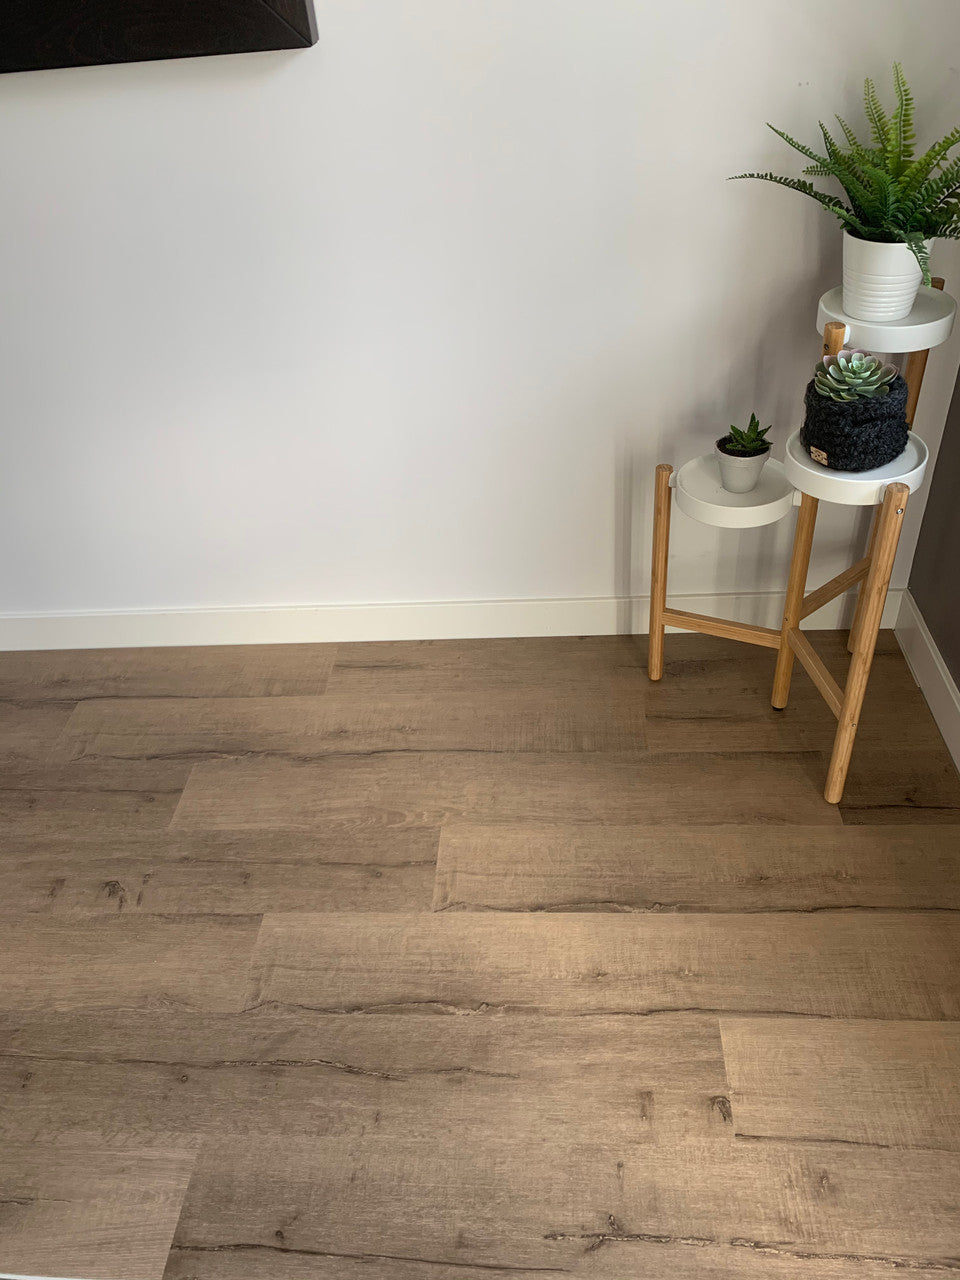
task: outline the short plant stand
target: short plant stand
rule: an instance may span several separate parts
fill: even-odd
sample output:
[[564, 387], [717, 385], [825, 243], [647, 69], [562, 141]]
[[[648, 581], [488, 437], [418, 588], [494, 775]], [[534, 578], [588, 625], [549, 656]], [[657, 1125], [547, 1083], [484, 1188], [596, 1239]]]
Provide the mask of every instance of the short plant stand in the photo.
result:
[[[665, 627], [672, 626], [778, 650], [771, 702], [775, 708], [787, 708], [794, 658], [798, 658], [838, 721], [824, 793], [827, 802], [839, 803], [844, 788], [909, 494], [921, 487], [928, 459], [927, 446], [911, 432], [906, 450], [891, 463], [871, 471], [852, 473], [833, 470], [813, 462], [801, 445], [798, 430], [788, 439], [784, 464], [768, 459], [757, 488], [748, 494], [731, 494], [721, 488], [716, 460], [712, 454], [690, 460], [676, 471], [667, 463], [656, 468], [648, 669], [651, 681], [662, 678]], [[673, 498], [681, 511], [700, 522], [724, 528], [758, 527], [781, 520], [797, 505], [798, 511], [782, 624], [779, 630], [672, 609], [667, 606], [668, 551]], [[908, 385], [907, 420], [912, 426], [929, 350], [950, 336], [957, 303], [943, 292], [943, 279], [935, 279], [932, 288], [922, 288], [914, 311], [904, 320], [871, 324], [842, 315], [839, 288], [823, 295], [817, 316], [825, 354], [837, 354], [845, 344], [879, 352], [906, 353], [904, 377]], [[853, 565], [808, 594], [807, 577], [819, 501], [876, 508], [866, 554]], [[851, 660], [845, 685], [841, 688], [800, 628], [800, 621], [859, 583], [859, 592], [848, 644]]]

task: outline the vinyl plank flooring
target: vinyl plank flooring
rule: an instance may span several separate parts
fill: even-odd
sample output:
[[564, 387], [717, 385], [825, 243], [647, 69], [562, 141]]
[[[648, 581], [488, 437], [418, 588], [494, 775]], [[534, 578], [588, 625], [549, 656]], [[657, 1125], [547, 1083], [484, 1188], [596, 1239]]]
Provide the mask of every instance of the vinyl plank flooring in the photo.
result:
[[318, 644], [281, 644], [33, 651], [0, 652], [0, 699], [77, 700], [89, 698], [198, 697], [249, 697], [315, 695], [323, 692], [335, 658], [337, 646]]
[[[513, 1267], [472, 1266], [456, 1262], [448, 1265], [434, 1261], [377, 1258], [370, 1255], [353, 1257], [292, 1250], [270, 1245], [241, 1250], [188, 1246], [171, 1250], [163, 1280], [264, 1280], [268, 1275], [270, 1280], [517, 1280], [518, 1269]], [[548, 1269], [530, 1269], [519, 1273], [529, 1280], [551, 1280], [557, 1273]], [[633, 1271], [619, 1274], [618, 1280], [632, 1279]], [[857, 1280], [873, 1280], [872, 1274], [858, 1274]], [[570, 1271], [562, 1273], [575, 1279], [582, 1273]], [[648, 1276], [648, 1272], [636, 1272], [637, 1276]], [[935, 1279], [942, 1280], [942, 1272]]]
[[639, 1237], [664, 1243], [697, 1240], [705, 1245], [773, 1246], [782, 1253], [847, 1255], [934, 1264], [955, 1257], [960, 1211], [954, 1191], [960, 1167], [956, 1153], [875, 1150], [828, 1144], [756, 1143], [593, 1146], [551, 1139], [534, 1150], [496, 1135], [483, 1140], [396, 1140], [367, 1135], [360, 1139], [266, 1139], [255, 1148], [229, 1140], [210, 1140], [200, 1153], [176, 1234], [175, 1247], [185, 1254], [259, 1252], [266, 1268], [277, 1251], [378, 1261], [415, 1260], [470, 1266], [574, 1269], [591, 1247], [614, 1255], [620, 1241]]
[[957, 965], [960, 919], [953, 913], [822, 912], [802, 915], [647, 914], [643, 915], [448, 913], [406, 917], [394, 915], [269, 915], [264, 918], [253, 961], [251, 1004], [279, 1005], [329, 1011], [545, 1012], [579, 1014], [670, 1010], [787, 1013], [827, 1016], [936, 1019], [960, 1017], [960, 969]]
[[253, 915], [268, 911], [429, 911], [435, 878], [435, 833], [420, 849], [398, 846], [370, 850], [368, 861], [324, 860], [329, 850], [308, 836], [299, 842], [270, 840], [271, 832], [259, 840], [248, 837], [234, 842], [198, 840], [165, 833], [152, 839], [61, 840], [40, 845], [45, 856], [31, 854], [12, 842], [9, 855], [0, 861], [0, 919], [24, 915], [89, 917], [148, 914], [183, 915]]
[[313, 829], [327, 821], [372, 823], [390, 826], [435, 825], [453, 819], [490, 822], [546, 821], [670, 823], [681, 813], [688, 823], [808, 823], [838, 826], [840, 819], [835, 807], [826, 804], [802, 757], [707, 755], [637, 757], [629, 754], [545, 754], [534, 752], [496, 755], [419, 753], [331, 757], [305, 765], [282, 761], [209, 761], [194, 766], [172, 824], [181, 830], [250, 829], [278, 827]]
[[575, 752], [643, 750], [643, 688], [639, 679], [631, 690], [575, 691], [562, 698], [518, 691], [493, 691], [482, 697], [455, 693], [421, 696], [381, 694], [375, 701], [357, 696], [325, 696], [314, 698], [229, 698], [89, 700], [79, 705], [55, 751], [63, 759], [98, 757], [195, 758], [210, 755], [277, 755], [300, 759], [335, 753], [438, 751], [542, 751]]
[[36, 913], [43, 916], [192, 915], [252, 915], [270, 911], [326, 912], [345, 911], [430, 911], [436, 866], [432, 858], [405, 864], [274, 864], [267, 862], [237, 863], [229, 866], [178, 862], [167, 864], [131, 859], [90, 859], [80, 866], [56, 861], [11, 867], [0, 863], [0, 920], [11, 915]]
[[[739, 1239], [717, 1242], [694, 1238], [686, 1240], [614, 1241], [582, 1258], [569, 1273], [576, 1280], [888, 1280], [905, 1271], [911, 1280], [944, 1280], [944, 1261], [936, 1259], [929, 1267], [913, 1258], [890, 1261], [888, 1257], [816, 1251], [807, 1246], [801, 1251], [786, 1243], [782, 1248], [774, 1242]], [[244, 1274], [198, 1270], [196, 1280], [246, 1280]], [[299, 1280], [296, 1272], [280, 1273], [276, 1280]], [[170, 1272], [167, 1280], [186, 1280], [186, 1272]], [[947, 1276], [953, 1267], [947, 1259]], [[386, 1271], [382, 1280], [393, 1280]]]
[[[861, 743], [855, 746], [843, 798], [839, 807], [844, 823], [876, 825], [892, 823], [943, 824], [955, 827], [960, 840], [960, 776], [945, 748], [914, 750], [892, 745], [880, 748]], [[828, 757], [822, 762], [825, 770]]]
[[[589, 1248], [559, 1271], [543, 1268], [520, 1270], [515, 1267], [480, 1266], [366, 1257], [345, 1258], [265, 1246], [248, 1250], [189, 1248], [172, 1248], [163, 1280], [262, 1280], [268, 1271], [271, 1280], [517, 1280], [518, 1274], [533, 1280], [547, 1280], [559, 1274], [572, 1280], [813, 1280], [887, 1280], [903, 1267], [878, 1258], [785, 1254], [775, 1245], [744, 1240], [714, 1243], [690, 1238], [686, 1243], [666, 1240], [607, 1241], [599, 1248]], [[944, 1280], [944, 1266], [937, 1264], [927, 1267], [910, 1260], [907, 1272], [912, 1280]]]
[[145, 916], [104, 919], [6, 919], [2, 924], [4, 963], [0, 970], [0, 1008], [8, 1010], [56, 1010], [176, 1005], [210, 1010], [242, 1008], [248, 967], [260, 917], [181, 917]]
[[10, 841], [29, 836], [62, 836], [99, 835], [106, 832], [161, 831], [169, 825], [190, 772], [190, 764], [173, 761], [81, 761], [69, 764], [22, 761], [7, 762], [0, 772], [0, 841], [6, 850]]
[[339, 644], [327, 691], [332, 695], [359, 699], [402, 696], [435, 697], [450, 694], [483, 694], [515, 692], [545, 696], [568, 694], [578, 689], [619, 687], [627, 691], [649, 688], [645, 672], [645, 642], [641, 636], [598, 636], [352, 643]]
[[624, 1018], [444, 1018], [431, 1015], [349, 1017], [263, 1009], [243, 1014], [203, 1014], [174, 1010], [65, 1014], [54, 1019], [0, 1014], [0, 1092], [9, 1102], [0, 1114], [0, 1140], [113, 1142], [118, 1131], [124, 1143], [178, 1145], [196, 1137], [281, 1135], [410, 1137], [499, 1135], [535, 1145], [560, 1132], [567, 1141], [626, 1143], [661, 1141], [693, 1126], [702, 1140], [730, 1141], [730, 1127], [717, 1100], [727, 1092], [717, 1019], [701, 1015]]
[[[776, 654], [716, 639], [694, 651], [687, 645], [673, 659], [670, 654], [682, 637], [669, 636], [663, 680], [649, 686], [647, 697], [648, 748], [655, 751], [738, 750], [794, 751], [801, 749], [831, 751], [837, 723], [816, 689], [797, 662], [788, 707], [779, 711], [769, 705]], [[877, 651], [857, 736], [858, 749], [896, 744], [899, 749], [946, 752], [930, 709], [913, 680], [891, 632], [886, 641]], [[849, 662], [844, 632], [809, 632], [813, 644], [842, 688]]]
[[[821, 800], [833, 719], [800, 669], [786, 713], [768, 708], [773, 655], [700, 635], [670, 635], [664, 681], [647, 682], [643, 639], [614, 637], [0, 655], [0, 1270], [107, 1280], [160, 1276], [182, 1204], [165, 1280], [468, 1280], [565, 1274], [580, 1280], [863, 1280], [956, 1272], [960, 1255], [960, 1102], [954, 1069], [960, 1020], [960, 801], [941, 741], [890, 633], [883, 633], [844, 806]], [[814, 637], [831, 670], [846, 664], [844, 635]]]
[[435, 861], [440, 827], [395, 828], [329, 823], [318, 829], [289, 830], [277, 829], [194, 831], [105, 830], [92, 834], [16, 833], [5, 840], [5, 854], [10, 862], [24, 867], [61, 863], [65, 870], [81, 872], [88, 861], [110, 859], [207, 866], [213, 876], [217, 868], [256, 863], [313, 866], [321, 864], [376, 867], [399, 866], [426, 860]]
[[47, 758], [67, 724], [75, 706], [72, 702], [9, 702], [0, 702], [0, 767], [16, 762], [41, 762]]
[[849, 1142], [870, 1145], [960, 1150], [960, 1023], [840, 1021], [723, 1018], [722, 1023], [724, 1054], [732, 1091], [733, 1117], [736, 1134], [757, 1138], [791, 1138]]
[[88, 1145], [68, 1146], [5, 1142], [0, 1167], [0, 1268], [3, 1272], [55, 1276], [79, 1276], [95, 1280], [160, 1280], [194, 1159], [193, 1151], [147, 1149], [107, 1150]]
[[839, 907], [960, 909], [960, 828], [895, 826], [881, 828], [788, 826], [661, 827], [568, 824], [503, 826], [452, 824], [442, 828], [433, 903], [434, 910], [587, 911], [809, 911]]

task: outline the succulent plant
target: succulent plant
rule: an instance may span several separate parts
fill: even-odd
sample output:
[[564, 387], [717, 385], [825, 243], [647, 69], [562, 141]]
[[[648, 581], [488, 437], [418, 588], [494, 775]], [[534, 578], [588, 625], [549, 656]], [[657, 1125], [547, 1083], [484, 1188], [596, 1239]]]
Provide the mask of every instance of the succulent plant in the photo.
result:
[[755, 413], [751, 413], [750, 424], [745, 430], [732, 425], [724, 442], [728, 453], [747, 457], [754, 456], [767, 450], [770, 446], [765, 437], [771, 426], [760, 428], [760, 422]]
[[873, 398], [888, 395], [890, 390], [889, 384], [899, 373], [894, 365], [884, 363], [878, 358], [865, 351], [854, 349], [845, 349], [834, 355], [827, 355], [817, 364], [814, 380], [815, 389], [820, 395], [838, 401], [854, 401], [861, 398]]

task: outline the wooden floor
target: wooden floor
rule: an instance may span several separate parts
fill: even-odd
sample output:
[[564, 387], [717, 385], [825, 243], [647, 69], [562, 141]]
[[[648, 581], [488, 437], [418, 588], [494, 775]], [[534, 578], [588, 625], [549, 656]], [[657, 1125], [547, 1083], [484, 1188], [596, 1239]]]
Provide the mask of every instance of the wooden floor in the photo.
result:
[[[519, 1276], [627, 1280], [869, 1280], [960, 1271], [960, 781], [891, 635], [882, 637], [844, 803], [832, 808], [820, 796], [835, 722], [801, 670], [786, 713], [768, 706], [774, 654], [704, 636], [668, 636], [665, 679], [651, 686], [643, 669], [645, 641], [624, 637], [0, 655], [0, 1273], [124, 1280], [510, 1280]], [[828, 662], [842, 664], [843, 636], [818, 637]]]

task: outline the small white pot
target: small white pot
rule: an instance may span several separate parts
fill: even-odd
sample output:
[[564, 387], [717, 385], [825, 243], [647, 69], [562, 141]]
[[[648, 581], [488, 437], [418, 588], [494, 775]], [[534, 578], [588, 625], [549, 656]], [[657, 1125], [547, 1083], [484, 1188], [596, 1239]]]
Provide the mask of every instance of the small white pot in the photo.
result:
[[722, 487], [727, 491], [733, 493], [744, 493], [752, 491], [758, 484], [763, 467], [769, 455], [769, 448], [762, 453], [746, 457], [738, 457], [724, 453], [717, 444], [715, 451], [719, 466]]
[[922, 272], [915, 257], [907, 245], [898, 242], [888, 243], [862, 240], [844, 230], [843, 235], [843, 310], [850, 317], [866, 321], [893, 321], [907, 317], [913, 308], [922, 279]]

